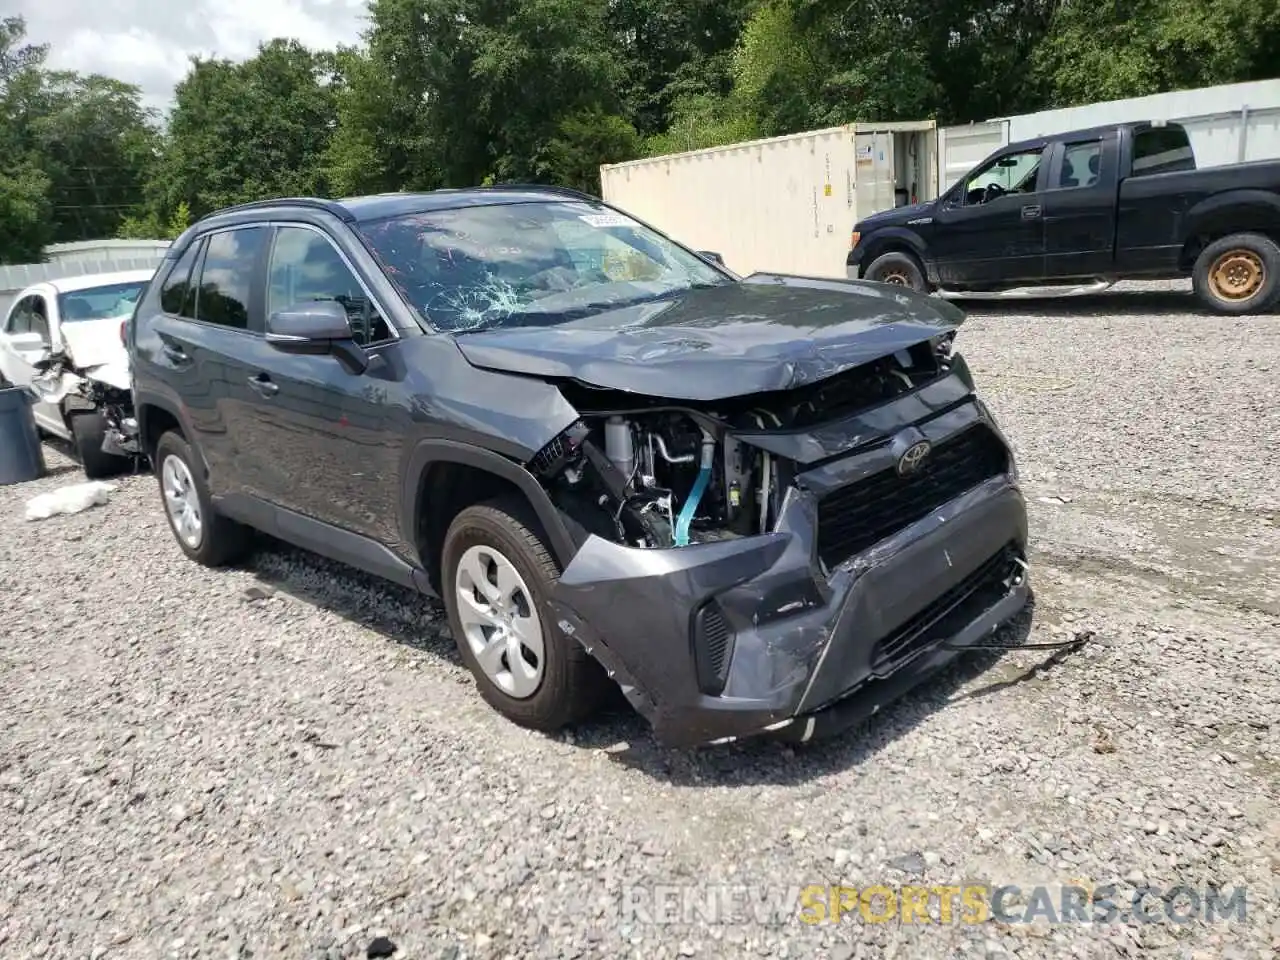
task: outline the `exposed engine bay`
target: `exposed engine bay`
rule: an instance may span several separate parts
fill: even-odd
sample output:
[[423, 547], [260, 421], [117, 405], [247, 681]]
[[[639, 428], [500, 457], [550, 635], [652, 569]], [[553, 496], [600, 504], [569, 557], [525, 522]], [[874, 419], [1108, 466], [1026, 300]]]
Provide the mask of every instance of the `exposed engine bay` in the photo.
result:
[[793, 462], [738, 439], [738, 435], [800, 430], [882, 404], [948, 373], [953, 332], [801, 388], [774, 394], [760, 394], [706, 405], [680, 404], [572, 383], [559, 386], [581, 414], [580, 420], [538, 454], [531, 466], [561, 511], [584, 531], [631, 547], [666, 548], [769, 532], [796, 470]]
[[102, 414], [104, 423], [103, 452], [123, 457], [137, 457], [141, 451], [137, 421], [134, 412], [126, 359], [84, 368], [76, 367], [67, 352], [55, 352], [36, 364], [36, 376], [32, 378], [31, 388], [42, 400], [59, 405], [68, 419], [80, 411], [97, 411]]

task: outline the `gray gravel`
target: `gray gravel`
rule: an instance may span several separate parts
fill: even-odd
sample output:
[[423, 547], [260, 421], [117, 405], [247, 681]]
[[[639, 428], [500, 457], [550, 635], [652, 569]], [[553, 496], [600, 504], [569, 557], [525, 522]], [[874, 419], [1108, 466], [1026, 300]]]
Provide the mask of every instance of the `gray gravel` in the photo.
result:
[[[80, 515], [26, 524], [21, 507], [34, 494], [79, 479], [66, 458], [48, 449], [55, 476], [0, 491], [0, 957], [362, 957], [373, 938], [386, 935], [405, 957], [1122, 957], [1271, 958], [1280, 941], [1275, 891], [1280, 862], [1280, 624], [1277, 317], [1232, 320], [1190, 313], [1188, 298], [1146, 289], [1081, 302], [975, 308], [960, 340], [990, 403], [1018, 447], [1033, 515], [1036, 611], [1017, 631], [1038, 642], [1091, 633], [1094, 641], [1068, 656], [1026, 652], [974, 659], [841, 741], [795, 751], [765, 744], [681, 753], [656, 747], [639, 720], [622, 709], [566, 738], [547, 738], [508, 725], [481, 703], [433, 606], [403, 591], [279, 545], [264, 545], [244, 569], [213, 573], [184, 560], [166, 529], [152, 478], [127, 477], [109, 504]], [[979, 924], [772, 924], [740, 902], [735, 923], [706, 918], [707, 889], [785, 893], [801, 885], [921, 882], [1049, 883], [1248, 886], [1246, 923]], [[666, 885], [677, 907], [682, 889], [702, 893], [691, 914], [661, 924], [622, 903]]]

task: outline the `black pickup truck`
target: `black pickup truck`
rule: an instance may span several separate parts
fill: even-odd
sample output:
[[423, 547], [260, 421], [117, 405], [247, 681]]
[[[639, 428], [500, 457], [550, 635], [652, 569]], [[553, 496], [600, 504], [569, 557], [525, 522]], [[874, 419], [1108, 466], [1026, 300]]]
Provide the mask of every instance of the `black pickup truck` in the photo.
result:
[[1178, 124], [1141, 122], [1086, 129], [1014, 143], [997, 150], [935, 201], [878, 213], [854, 225], [847, 267], [850, 278], [900, 284], [946, 296], [1002, 296], [1031, 287], [1048, 287], [1046, 294], [1101, 290], [1118, 280], [1192, 277], [1195, 293], [1210, 310], [1233, 314], [1257, 313], [1276, 307], [1280, 291], [1280, 159], [1198, 169], [1187, 132]]

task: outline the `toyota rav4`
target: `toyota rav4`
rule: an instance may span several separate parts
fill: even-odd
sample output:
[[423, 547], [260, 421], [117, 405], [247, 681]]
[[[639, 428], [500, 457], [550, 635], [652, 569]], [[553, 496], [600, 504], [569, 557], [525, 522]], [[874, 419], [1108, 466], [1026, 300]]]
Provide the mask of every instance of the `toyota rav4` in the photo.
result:
[[894, 285], [767, 274], [743, 277], [595, 198], [563, 189], [512, 186], [338, 200], [280, 199], [233, 208], [205, 217], [174, 242], [128, 329], [136, 418], [174, 535], [188, 557], [210, 566], [234, 561], [256, 529], [444, 600], [453, 636], [485, 699], [514, 722], [550, 731], [588, 715], [613, 680], [666, 743], [692, 745], [761, 734], [801, 740], [838, 731], [906, 690], [1016, 615], [1028, 600], [1026, 515], [1009, 446], [952, 345], [963, 314], [954, 306]]

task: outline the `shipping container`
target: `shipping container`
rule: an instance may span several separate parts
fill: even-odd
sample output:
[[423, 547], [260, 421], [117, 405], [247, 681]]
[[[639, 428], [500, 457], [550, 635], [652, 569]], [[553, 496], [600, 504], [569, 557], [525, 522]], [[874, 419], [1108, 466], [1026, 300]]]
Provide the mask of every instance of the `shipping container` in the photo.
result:
[[1178, 122], [1187, 129], [1199, 168], [1255, 160], [1280, 158], [1280, 80], [1267, 80], [1180, 91], [1045, 111], [966, 125], [939, 128], [937, 139], [939, 152], [937, 193], [942, 193], [991, 152], [1008, 143], [1113, 123], [1160, 120]]
[[741, 274], [770, 270], [843, 279], [852, 223], [875, 212], [933, 198], [938, 180], [936, 130], [933, 120], [890, 124], [853, 124], [810, 132], [603, 166], [601, 170], [602, 198], [694, 249], [719, 253], [730, 268]]

